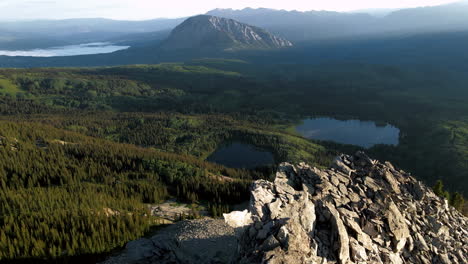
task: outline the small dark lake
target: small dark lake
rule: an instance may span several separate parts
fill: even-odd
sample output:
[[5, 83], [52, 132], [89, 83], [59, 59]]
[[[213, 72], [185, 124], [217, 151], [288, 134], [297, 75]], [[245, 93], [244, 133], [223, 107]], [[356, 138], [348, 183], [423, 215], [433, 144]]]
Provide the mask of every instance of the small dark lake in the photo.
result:
[[394, 145], [399, 145], [399, 136], [400, 130], [392, 125], [379, 126], [374, 122], [370, 121], [350, 120], [345, 121], [329, 118], [305, 119], [302, 124], [296, 127], [297, 132], [306, 138], [319, 140], [330, 141], [343, 144], [348, 144], [360, 146], [365, 148], [369, 148], [377, 144]]
[[260, 149], [252, 145], [239, 142], [230, 142], [224, 144], [208, 157], [207, 161], [223, 165], [227, 167], [234, 168], [239, 168], [252, 169], [258, 167], [272, 165], [275, 163], [273, 154], [268, 151]]

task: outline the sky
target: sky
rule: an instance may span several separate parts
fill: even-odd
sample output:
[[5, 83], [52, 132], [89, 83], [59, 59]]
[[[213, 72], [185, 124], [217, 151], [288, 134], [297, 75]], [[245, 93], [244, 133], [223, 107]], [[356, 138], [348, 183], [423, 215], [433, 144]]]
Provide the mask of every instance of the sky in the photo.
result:
[[203, 13], [216, 8], [226, 8], [241, 9], [247, 7], [257, 8], [261, 7], [277, 9], [306, 11], [313, 10], [348, 11], [364, 9], [385, 8], [401, 8], [438, 5], [457, 1], [451, 0], [286, 0], [173, 0], [0, 0], [0, 20], [56, 19], [73, 18], [95, 18], [99, 17], [112, 19], [139, 20], [158, 18], [167, 18], [184, 17]]

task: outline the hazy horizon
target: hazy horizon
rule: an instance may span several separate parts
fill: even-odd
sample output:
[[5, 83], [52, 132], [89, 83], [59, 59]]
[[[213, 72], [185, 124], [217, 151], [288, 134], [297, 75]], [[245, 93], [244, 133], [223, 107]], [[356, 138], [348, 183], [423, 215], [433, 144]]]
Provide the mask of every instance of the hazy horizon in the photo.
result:
[[163, 18], [180, 18], [204, 13], [217, 8], [229, 8], [237, 10], [247, 8], [265, 8], [304, 11], [320, 10], [346, 12], [351, 12], [359, 10], [394, 9], [409, 8], [440, 5], [464, 1], [448, 0], [415, 0], [397, 1], [385, 0], [379, 1], [359, 0], [349, 1], [335, 0], [312, 2], [293, 0], [287, 2], [276, 0], [261, 0], [257, 1], [241, 0], [233, 2], [210, 0], [192, 1], [174, 0], [169, 3], [161, 3], [161, 1], [141, 0], [109, 0], [104, 3], [91, 0], [81, 0], [78, 5], [76, 1], [68, 0], [3, 0], [0, 4], [3, 14], [0, 21], [54, 20], [67, 19], [101, 18], [117, 20], [145, 20]]

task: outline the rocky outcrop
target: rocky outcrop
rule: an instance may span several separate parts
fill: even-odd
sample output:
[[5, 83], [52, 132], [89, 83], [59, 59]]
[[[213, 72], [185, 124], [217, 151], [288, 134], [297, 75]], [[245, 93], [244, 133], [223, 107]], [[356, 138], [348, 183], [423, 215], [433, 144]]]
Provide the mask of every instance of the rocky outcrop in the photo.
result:
[[188, 50], [211, 49], [268, 49], [289, 47], [293, 45], [290, 41], [274, 35], [263, 29], [238, 22], [234, 20], [214, 16], [200, 15], [188, 19], [172, 31], [168, 39], [160, 46], [164, 50]]
[[108, 264], [148, 264], [152, 263], [169, 264], [179, 263], [188, 264], [194, 263], [205, 264], [228, 263], [232, 260], [237, 248], [237, 241], [234, 233], [234, 229], [225, 224], [223, 220], [203, 219], [188, 221], [182, 221], [163, 229], [151, 238], [144, 238], [130, 242], [126, 246], [124, 250], [121, 254], [110, 258], [103, 263]]
[[225, 214], [225, 220], [204, 219], [180, 222], [163, 229], [151, 238], [143, 238], [129, 243], [121, 254], [106, 260], [106, 264], [133, 263], [288, 263], [345, 263], [349, 264], [382, 263], [402, 264], [407, 263], [433, 264], [468, 263], [468, 220], [456, 210], [448, 206], [447, 201], [438, 197], [428, 188], [403, 171], [396, 169], [391, 163], [381, 163], [371, 159], [361, 151], [352, 156], [342, 155], [336, 158], [331, 169], [315, 168], [303, 163], [296, 165], [285, 163], [280, 165], [274, 183], [262, 180], [253, 182], [249, 210]]
[[468, 263], [468, 234], [467, 219], [456, 210], [448, 206], [447, 201], [438, 197], [428, 188], [404, 171], [398, 170], [390, 163], [381, 163], [371, 159], [361, 152], [353, 156], [342, 155], [336, 158], [331, 169], [318, 169], [305, 164], [294, 165], [286, 163], [280, 166], [274, 182], [259, 180], [253, 184], [249, 212], [235, 212], [225, 216], [229, 223], [239, 230], [239, 252], [234, 262], [239, 263], [404, 263]]

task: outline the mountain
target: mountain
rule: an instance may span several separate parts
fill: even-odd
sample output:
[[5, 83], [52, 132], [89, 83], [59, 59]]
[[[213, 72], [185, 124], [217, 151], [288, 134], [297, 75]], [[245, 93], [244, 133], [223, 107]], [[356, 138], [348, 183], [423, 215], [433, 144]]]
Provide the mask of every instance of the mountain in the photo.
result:
[[199, 15], [188, 19], [174, 29], [168, 39], [162, 45], [162, 50], [178, 50], [213, 49], [228, 50], [251, 49], [271, 49], [289, 47], [294, 46], [291, 42], [285, 39], [276, 36], [260, 28], [241, 23], [235, 20], [205, 15]]
[[128, 243], [123, 253], [107, 260], [104, 264], [127, 263], [190, 263], [196, 259], [198, 263], [384, 263], [392, 264], [409, 263], [467, 263], [468, 255], [466, 236], [468, 231], [467, 218], [447, 204], [447, 200], [439, 197], [430, 189], [407, 173], [396, 168], [389, 162], [382, 163], [371, 159], [361, 151], [353, 155], [339, 155], [330, 169], [319, 169], [303, 163], [294, 165], [286, 162], [280, 165], [273, 182], [259, 180], [253, 183], [248, 210], [232, 212], [224, 215], [227, 226], [216, 220], [207, 219], [182, 222], [167, 228], [150, 238], [144, 238]]
[[295, 42], [306, 41], [312, 41], [336, 38], [377, 35], [419, 33], [464, 30], [468, 30], [468, 2], [450, 4], [430, 7], [411, 8], [398, 10], [382, 16], [371, 15], [372, 11], [368, 11], [345, 13], [325, 11], [309, 11], [305, 12], [278, 10], [262, 8], [256, 9], [248, 8], [240, 10], [226, 9], [215, 9], [206, 14], [234, 19], [246, 23], [264, 28], [272, 32]]
[[401, 30], [422, 32], [456, 30], [464, 30], [468, 29], [468, 2], [461, 2], [439, 6], [412, 8], [399, 10], [391, 13], [382, 19], [381, 26], [384, 30]]
[[247, 8], [242, 10], [224, 9], [216, 9], [208, 12], [207, 15], [211, 15], [216, 16], [234, 19], [241, 22], [261, 27], [293, 41], [315, 40], [366, 33], [371, 30], [377, 19], [369, 14], [358, 14], [344, 13], [325, 11], [311, 11], [305, 12], [280, 10], [261, 8], [257, 9]]
[[125, 35], [120, 35], [116, 37], [108, 39], [107, 41], [117, 45], [136, 47], [154, 46], [158, 44], [167, 39], [170, 34], [171, 30], [167, 29], [168, 30], [164, 30], [152, 32], [136, 33], [132, 33]]
[[[9, 68], [54, 67], [74, 67], [105, 66], [131, 64], [152, 64], [164, 62], [187, 62], [193, 59], [206, 58], [216, 58], [239, 59], [262, 65], [269, 65], [281, 63], [314, 65], [322, 63], [348, 62], [383, 65], [406, 66], [421, 68], [435, 68], [447, 70], [465, 72], [468, 68], [467, 62], [468, 55], [465, 51], [468, 40], [468, 31], [462, 32], [450, 32], [415, 34], [404, 36], [392, 35], [392, 36], [339, 40], [332, 40], [309, 43], [295, 43], [293, 47], [285, 49], [251, 50], [241, 50], [234, 52], [226, 52], [222, 50], [210, 49], [193, 51], [172, 49], [168, 45], [163, 33], [159, 36], [154, 36], [153, 40], [140, 38], [141, 42], [128, 39], [116, 39], [116, 43], [133, 46], [132, 48], [108, 54], [85, 55], [79, 56], [42, 58], [34, 57], [16, 57], [0, 56], [0, 67]], [[166, 50], [158, 48], [164, 42]]]
[[349, 13], [364, 13], [369, 14], [375, 17], [384, 17], [395, 11], [401, 10], [401, 8], [371, 8], [369, 9], [361, 9], [348, 12]]
[[[402, 9], [394, 11], [385, 9], [373, 10], [362, 10], [345, 13], [325, 11], [309, 11], [305, 12], [278, 10], [263, 8], [254, 9], [248, 8], [242, 10], [224, 9], [216, 9], [208, 12], [207, 15], [233, 19], [237, 21], [265, 29], [278, 36], [294, 42], [313, 41], [328, 39], [375, 35], [426, 33], [446, 31], [468, 30], [468, 1], [438, 6]], [[145, 44], [139, 38], [139, 34], [171, 31], [187, 18], [165, 19], [157, 19], [142, 21], [123, 21], [97, 18], [92, 19], [38, 20], [24, 21], [0, 21], [0, 49], [14, 50], [43, 48], [97, 42], [105, 42], [123, 38], [127, 41]], [[127, 39], [134, 34], [135, 40]]]
[[[105, 42], [114, 40], [124, 38], [130, 35], [148, 33], [171, 30], [183, 21], [184, 18], [176, 19], [158, 19], [143, 21], [124, 21], [105, 19], [77, 19], [55, 20], [22, 21], [14, 22], [0, 22], [0, 49], [14, 50], [23, 49], [33, 49], [96, 42]], [[134, 38], [136, 42], [138, 38]]]
[[396, 168], [389, 162], [382, 163], [371, 159], [362, 152], [357, 152], [354, 156], [341, 155], [336, 158], [331, 169], [319, 169], [303, 163], [295, 165], [285, 163], [280, 166], [273, 183], [261, 180], [255, 182], [252, 187], [249, 212], [234, 212], [224, 217], [234, 227], [241, 229], [239, 253], [236, 263], [384, 263], [392, 264], [407, 263], [467, 263], [468, 255], [466, 236], [468, 229], [467, 218], [448, 205], [446, 200], [437, 196], [433, 191], [407, 173]]
[[163, 30], [172, 29], [183, 21], [185, 18], [171, 19], [159, 19], [140, 21], [130, 21], [96, 18], [94, 19], [76, 19], [54, 20], [37, 20], [29, 21], [7, 22], [0, 22], [0, 32], [6, 32], [25, 33], [46, 35], [53, 36], [67, 36], [81, 33], [98, 32], [131, 33], [153, 32]]

